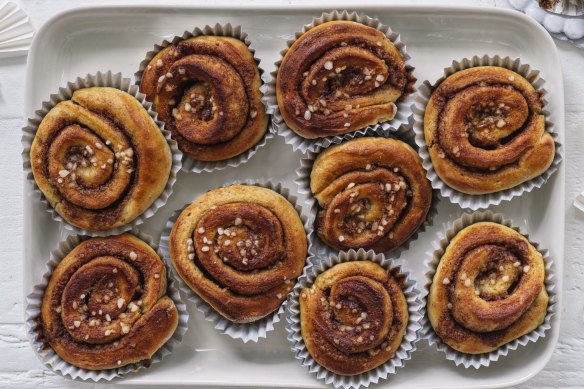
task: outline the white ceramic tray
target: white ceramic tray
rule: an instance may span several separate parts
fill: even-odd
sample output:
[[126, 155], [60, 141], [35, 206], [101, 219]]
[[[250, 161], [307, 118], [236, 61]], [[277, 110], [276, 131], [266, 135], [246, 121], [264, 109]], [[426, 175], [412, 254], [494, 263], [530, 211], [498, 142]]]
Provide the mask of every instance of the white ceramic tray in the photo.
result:
[[[324, 11], [316, 7], [254, 6], [212, 8], [205, 6], [188, 8], [150, 7], [116, 7], [79, 9], [58, 15], [45, 24], [36, 35], [28, 60], [25, 115], [30, 116], [50, 94], [76, 77], [102, 70], [121, 71], [127, 78], [133, 75], [145, 53], [162, 40], [206, 24], [225, 23], [241, 24], [250, 37], [268, 75], [285, 44], [301, 26]], [[556, 48], [546, 31], [535, 21], [519, 12], [485, 8], [399, 6], [375, 6], [359, 5], [358, 11], [377, 17], [400, 33], [410, 52], [417, 80], [436, 80], [452, 60], [484, 54], [518, 57], [540, 71], [545, 79], [551, 117], [559, 133], [559, 141], [564, 143], [564, 109], [562, 76]], [[189, 330], [183, 342], [172, 355], [150, 369], [129, 375], [119, 384], [216, 385], [235, 386], [324, 387], [296, 361], [286, 338], [283, 321], [263, 340], [256, 344], [244, 344], [220, 334], [191, 306]], [[558, 309], [546, 338], [512, 352], [487, 368], [476, 370], [457, 367], [423, 340], [404, 369], [379, 386], [429, 388], [482, 388], [514, 385], [531, 377], [541, 370], [549, 359], [558, 339], [561, 309]], [[266, 177], [292, 186], [300, 154], [294, 153], [281, 137], [275, 137], [245, 165], [212, 173], [194, 174], [180, 173], [172, 196], [167, 205], [140, 228], [157, 238], [171, 212], [205, 191], [237, 179]], [[557, 286], [561, 291], [564, 245], [564, 161], [559, 170], [543, 188], [492, 209], [510, 218], [550, 251], [556, 263]], [[50, 252], [66, 233], [31, 195], [32, 184], [24, 182], [24, 294], [28, 293], [40, 278]], [[403, 256], [407, 259], [405, 267], [420, 282], [424, 282], [425, 263], [433, 241], [445, 222], [456, 218], [463, 211], [443, 200], [433, 227], [427, 229]]]

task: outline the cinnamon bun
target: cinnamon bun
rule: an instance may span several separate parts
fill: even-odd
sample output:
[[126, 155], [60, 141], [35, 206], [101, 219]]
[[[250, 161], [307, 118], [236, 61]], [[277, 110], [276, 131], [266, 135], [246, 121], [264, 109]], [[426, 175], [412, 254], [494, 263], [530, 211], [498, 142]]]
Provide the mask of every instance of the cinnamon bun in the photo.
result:
[[401, 141], [389, 138], [367, 137], [352, 140], [332, 146], [321, 153], [315, 160], [310, 176], [310, 188], [320, 207], [317, 217], [317, 233], [321, 240], [329, 246], [339, 250], [364, 248], [384, 253], [403, 244], [415, 233], [426, 220], [432, 201], [432, 190], [418, 155], [410, 146]]
[[286, 125], [302, 137], [311, 139], [326, 136], [343, 134], [364, 128], [371, 125], [393, 119], [397, 110], [395, 103], [404, 98], [412, 89], [413, 78], [406, 66], [403, 56], [390, 40], [380, 31], [357, 22], [347, 21], [331, 21], [312, 28], [300, 36], [285, 54], [278, 69], [276, 90], [278, 106]]
[[453, 237], [440, 260], [430, 288], [427, 308], [430, 322], [435, 332], [447, 345], [460, 352], [471, 354], [487, 353], [536, 329], [544, 320], [547, 312], [548, 296], [544, 285], [545, 267], [542, 256], [532, 244], [522, 235], [513, 229], [500, 224], [489, 222], [479, 222], [465, 228]]
[[392, 358], [402, 342], [407, 326], [409, 318], [407, 301], [403, 292], [403, 279], [395, 272], [385, 270], [378, 264], [367, 261], [355, 261], [338, 264], [318, 275], [312, 286], [301, 290], [300, 295], [300, 316], [302, 337], [311, 356], [321, 365], [332, 372], [343, 375], [355, 375], [371, 370]]
[[184, 40], [166, 47], [155, 55], [144, 70], [140, 82], [140, 90], [153, 102], [160, 118], [171, 132], [181, 151], [196, 160], [209, 161], [225, 160], [243, 153], [259, 142], [266, 132], [268, 120], [261, 98], [260, 88], [261, 82], [258, 65], [246, 44], [238, 39], [228, 37], [203, 35]]
[[170, 148], [159, 128], [142, 105], [131, 95], [118, 89], [105, 87], [94, 87], [76, 90], [70, 100], [60, 102], [48, 112], [39, 125], [30, 150], [31, 167], [37, 185], [56, 212], [71, 225], [91, 231], [104, 231], [128, 224], [145, 211], [162, 193], [169, 179], [172, 160]]
[[97, 370], [116, 368], [148, 359], [171, 337], [178, 325], [178, 311], [173, 301], [166, 296], [167, 286], [166, 270], [161, 260], [153, 249], [144, 242], [131, 235], [121, 235], [86, 240], [73, 249], [54, 270], [43, 295], [40, 320], [43, 340], [65, 361], [82, 369]]
[[182, 211], [171, 231], [169, 242], [170, 255], [176, 270], [190, 288], [224, 317], [235, 323], [249, 323], [265, 317], [280, 307], [303, 269], [307, 254], [307, 239], [303, 225], [293, 206], [284, 197], [269, 189], [248, 185], [234, 185], [216, 189], [199, 197]]
[[514, 71], [495, 66], [481, 66], [460, 71], [448, 77], [435, 88], [427, 105], [424, 117], [425, 140], [436, 172], [446, 185], [465, 194], [482, 194], [491, 193], [514, 187], [543, 173], [554, 162], [555, 144], [552, 137], [546, 130], [542, 99], [540, 94], [529, 81]]

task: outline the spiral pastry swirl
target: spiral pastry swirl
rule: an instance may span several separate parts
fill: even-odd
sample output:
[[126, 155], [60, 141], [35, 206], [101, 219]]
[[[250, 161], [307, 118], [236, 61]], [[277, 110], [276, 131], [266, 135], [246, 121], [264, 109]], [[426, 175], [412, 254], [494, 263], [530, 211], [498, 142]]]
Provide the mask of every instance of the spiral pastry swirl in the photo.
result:
[[214, 36], [197, 36], [166, 47], [154, 56], [144, 71], [140, 83], [140, 88], [155, 105], [157, 111], [177, 142], [181, 151], [197, 160], [210, 161], [224, 160], [240, 154], [254, 146], [265, 135], [268, 120], [261, 98], [260, 90], [261, 80], [256, 61], [246, 45], [240, 40], [234, 38]]
[[173, 227], [170, 237], [170, 255], [179, 274], [192, 290], [228, 320], [238, 323], [249, 323], [266, 316], [277, 309], [285, 299], [304, 267], [307, 253], [307, 239], [301, 220], [292, 205], [283, 197], [270, 189], [245, 185], [233, 185], [207, 192], [183, 210]]
[[353, 261], [336, 265], [319, 275], [312, 286], [301, 290], [300, 303], [300, 313], [302, 337], [311, 356], [321, 365], [333, 372], [344, 375], [355, 375], [371, 370], [389, 360], [400, 346], [408, 323], [408, 306], [402, 289], [403, 277], [392, 271], [388, 272], [377, 264], [367, 261]]
[[509, 227], [491, 222], [479, 222], [463, 229], [452, 239], [440, 261], [431, 286], [428, 298], [428, 315], [432, 326], [439, 337], [452, 348], [465, 353], [474, 354], [490, 352], [511, 341], [537, 328], [545, 319], [548, 303], [548, 295], [544, 286], [545, 270], [543, 258], [524, 236]]
[[32, 144], [30, 153], [31, 165], [35, 181], [55, 211], [74, 226], [92, 231], [103, 231], [127, 224], [141, 214], [160, 196], [168, 181], [172, 162], [170, 147], [158, 127], [140, 103], [129, 94], [114, 88], [95, 87], [75, 90], [71, 100], [61, 102], [49, 111], [40, 124]]
[[413, 78], [406, 69], [405, 61], [399, 51], [383, 33], [373, 28], [355, 22], [345, 21], [333, 21], [316, 26], [299, 37], [286, 53], [278, 69], [276, 90], [279, 109], [286, 124], [299, 135], [308, 139], [347, 133], [381, 122], [393, 119], [397, 110], [395, 103], [412, 91]]
[[326, 149], [315, 160], [310, 177], [310, 188], [320, 207], [317, 217], [317, 232], [321, 240], [329, 246], [339, 250], [364, 248], [380, 252], [386, 252], [401, 245], [416, 232], [425, 221], [432, 202], [432, 189], [416, 152], [404, 142], [392, 139], [371, 137], [355, 139]]
[[555, 146], [552, 136], [545, 131], [545, 119], [542, 113], [542, 100], [539, 92], [535, 90], [529, 81], [513, 71], [501, 67], [483, 66], [460, 71], [446, 78], [433, 92], [426, 109], [424, 119], [425, 138], [436, 173], [449, 187], [468, 194], [483, 194], [496, 192], [516, 186], [543, 173], [554, 162]]
[[41, 309], [41, 319], [44, 341], [64, 360], [78, 367], [91, 370], [100, 370], [114, 368], [148, 359], [172, 336], [178, 324], [178, 312], [172, 300], [166, 296], [167, 283], [166, 270], [161, 260], [151, 247], [132, 235], [125, 234], [103, 238], [92, 238], [78, 245], [60, 262], [53, 272], [43, 297]]

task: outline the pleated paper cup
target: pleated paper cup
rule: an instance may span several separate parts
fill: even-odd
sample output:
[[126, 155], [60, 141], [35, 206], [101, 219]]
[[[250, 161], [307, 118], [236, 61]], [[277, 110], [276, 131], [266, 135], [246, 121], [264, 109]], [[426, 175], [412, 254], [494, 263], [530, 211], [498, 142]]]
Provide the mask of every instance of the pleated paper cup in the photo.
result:
[[[257, 342], [262, 338], [266, 338], [268, 333], [274, 329], [274, 325], [280, 321], [280, 316], [285, 311], [286, 299], [277, 310], [263, 318], [250, 323], [235, 323], [220, 315], [216, 310], [193, 291], [181, 278], [177, 277], [179, 290], [186, 296], [187, 300], [193, 303], [197, 310], [203, 314], [206, 321], [210, 322], [217, 331], [234, 339], [241, 339], [244, 343], [251, 342]], [[310, 211], [313, 201], [305, 199], [294, 189], [285, 187], [278, 183], [274, 183], [269, 180], [251, 180], [238, 181], [224, 185], [223, 187], [240, 184], [247, 185], [253, 185], [269, 189], [281, 195], [294, 207], [302, 222], [307, 236], [307, 258], [311, 249], [311, 239], [313, 220], [313, 215]], [[180, 209], [175, 211], [167, 222], [161, 235], [160, 245], [167, 266], [174, 268], [170, 255], [169, 244], [170, 234], [175, 223], [182, 212], [191, 203], [187, 203]]]
[[[138, 87], [132, 85], [130, 79], [122, 77], [121, 73], [114, 73], [108, 71], [103, 73], [89, 74], [83, 78], [79, 77], [73, 82], [68, 82], [66, 87], [59, 88], [58, 93], [51, 95], [48, 101], [43, 102], [40, 110], [35, 111], [35, 116], [28, 119], [27, 125], [22, 129], [23, 165], [27, 180], [33, 185], [33, 194], [44, 206], [53, 219], [61, 224], [70, 233], [89, 236], [103, 236], [116, 235], [133, 229], [142, 224], [149, 218], [155, 214], [159, 208], [163, 207], [172, 193], [177, 174], [181, 167], [182, 154], [178, 149], [177, 143], [170, 136], [170, 132], [164, 129], [164, 123], [157, 119], [157, 113], [151, 109], [152, 104], [146, 100], [146, 96], [138, 91]], [[163, 191], [141, 215], [125, 225], [104, 231], [92, 231], [74, 226], [63, 219], [51, 205], [37, 185], [32, 172], [30, 156], [30, 150], [40, 123], [50, 110], [63, 101], [71, 100], [73, 93], [77, 90], [92, 87], [111, 87], [127, 93], [136, 98], [154, 121], [161, 131], [169, 146], [172, 156], [172, 163], [169, 178]]]
[[[322, 13], [320, 17], [314, 18], [312, 22], [304, 26], [301, 31], [295, 33], [295, 39], [289, 40], [286, 49], [281, 51], [281, 58], [275, 64], [276, 70], [271, 73], [271, 81], [265, 85], [265, 97], [264, 102], [272, 116], [272, 122], [279, 135], [283, 137], [286, 143], [291, 145], [294, 151], [299, 150], [304, 154], [308, 152], [315, 152], [319, 148], [323, 147], [359, 136], [377, 134], [384, 132], [397, 131], [402, 125], [407, 126], [413, 123], [411, 107], [414, 99], [413, 93], [416, 80], [413, 76], [414, 67], [409, 64], [410, 57], [406, 50], [406, 45], [401, 41], [399, 33], [395, 32], [388, 26], [383, 24], [377, 19], [362, 15], [354, 11], [343, 10]], [[297, 39], [312, 28], [330, 21], [344, 21], [356, 22], [381, 31], [394, 45], [399, 51], [404, 59], [409, 77], [408, 88], [412, 90], [408, 95], [396, 104], [397, 110], [395, 117], [389, 121], [376, 124], [347, 134], [323, 137], [315, 139], [306, 139], [297, 134], [286, 125], [278, 107], [276, 87], [278, 71], [285, 54]]]
[[[137, 372], [159, 362], [170, 354], [181, 342], [187, 330], [189, 315], [177, 287], [177, 277], [170, 267], [166, 266], [167, 276], [167, 294], [174, 302], [179, 315], [177, 328], [172, 336], [150, 359], [112, 369], [100, 370], [90, 370], [77, 367], [65, 361], [47, 344], [43, 342], [43, 333], [40, 321], [40, 315], [43, 296], [53, 272], [59, 263], [77, 246], [90, 238], [89, 236], [71, 235], [64, 240], [60, 242], [57, 248], [50, 254], [50, 258], [46, 265], [47, 270], [38, 284], [34, 286], [33, 290], [26, 298], [27, 305], [25, 311], [26, 315], [25, 326], [29, 340], [36, 355], [45, 366], [66, 377], [79, 380], [94, 382], [112, 381], [114, 379], [125, 377], [128, 373]], [[132, 229], [129, 233], [142, 240], [155, 250], [158, 256], [162, 259], [163, 257], [161, 252], [150, 236], [143, 233], [136, 229]]]
[[475, 354], [469, 354], [458, 351], [445, 344], [434, 330], [426, 314], [423, 320], [422, 336], [426, 338], [432, 347], [434, 344], [438, 351], [443, 352], [448, 360], [452, 361], [458, 366], [462, 365], [466, 368], [472, 367], [476, 369], [489, 366], [491, 362], [496, 362], [502, 357], [506, 356], [512, 351], [531, 342], [536, 342], [539, 338], [543, 338], [551, 327], [551, 320], [557, 309], [557, 292], [555, 286], [555, 265], [549, 254], [549, 250], [541, 248], [539, 244], [531, 240], [528, 234], [522, 232], [520, 228], [515, 226], [511, 220], [505, 219], [503, 215], [494, 213], [490, 211], [476, 211], [472, 213], [465, 213], [459, 218], [447, 224], [446, 231], [439, 232], [436, 240], [432, 245], [436, 250], [427, 254], [431, 258], [427, 263], [428, 270], [426, 277], [423, 300], [426, 306], [431, 285], [440, 261], [452, 239], [463, 229], [478, 222], [492, 222], [509, 227], [522, 234], [542, 255], [545, 266], [545, 287], [549, 297], [547, 312], [543, 323], [533, 331], [510, 342], [489, 353]]
[[267, 75], [264, 70], [260, 65], [260, 59], [255, 56], [255, 51], [249, 38], [247, 33], [242, 30], [241, 25], [233, 26], [230, 22], [224, 25], [216, 24], [213, 26], [206, 25], [202, 29], [198, 27], [191, 31], [186, 31], [181, 35], [176, 35], [172, 39], [163, 41], [159, 44], [154, 44], [154, 49], [146, 53], [145, 59], [140, 63], [138, 71], [134, 75], [135, 79], [135, 83], [139, 88], [144, 71], [152, 59], [162, 50], [170, 45], [175, 45], [182, 41], [199, 36], [218, 36], [234, 38], [243, 42], [248, 48], [256, 62], [262, 83], [260, 90], [265, 111], [268, 116], [268, 126], [264, 135], [259, 142], [239, 155], [224, 160], [216, 161], [203, 161], [194, 159], [185, 154], [183, 155], [182, 166], [182, 171], [197, 173], [204, 172], [211, 172], [224, 169], [228, 167], [237, 167], [247, 162], [261, 148], [266, 145], [267, 141], [273, 137], [276, 131], [269, 116], [269, 112], [263, 96], [264, 94]]
[[425, 139], [424, 126], [424, 116], [428, 102], [434, 90], [447, 78], [457, 72], [474, 67], [487, 66], [497, 66], [512, 70], [531, 82], [534, 88], [544, 97], [546, 91], [543, 87], [546, 81], [541, 78], [538, 71], [532, 69], [529, 65], [521, 63], [519, 59], [513, 59], [506, 57], [484, 55], [483, 57], [476, 56], [458, 61], [453, 61], [451, 66], [444, 69], [444, 75], [432, 85], [429, 81], [424, 81], [416, 94], [413, 107], [415, 140], [419, 147], [419, 153], [423, 160], [423, 164], [427, 171], [427, 175], [435, 189], [439, 190], [442, 196], [448, 198], [451, 202], [472, 210], [485, 209], [492, 205], [498, 205], [502, 202], [510, 200], [534, 189], [542, 187], [557, 170], [563, 158], [563, 147], [558, 141], [558, 135], [554, 125], [550, 120], [550, 114], [547, 110], [548, 103], [543, 97], [543, 109], [542, 113], [545, 117], [545, 123], [546, 131], [552, 135], [555, 143], [555, 155], [552, 163], [548, 169], [539, 176], [511, 188], [493, 193], [477, 195], [466, 194], [450, 187], [440, 178], [434, 169]]
[[[372, 134], [355, 134], [348, 139], [338, 139], [326, 146], [318, 147], [315, 152], [307, 152], [305, 156], [300, 160], [300, 166], [296, 171], [297, 179], [296, 177], [295, 182], [298, 187], [298, 192], [307, 197], [313, 199], [313, 204], [312, 208], [313, 218], [316, 223], [316, 217], [321, 208], [316, 200], [313, 196], [310, 187], [310, 177], [314, 163], [319, 154], [332, 145], [343, 143], [355, 139], [365, 137], [378, 137], [389, 138], [403, 141], [418, 152], [418, 147], [414, 139], [414, 134], [408, 127], [403, 126], [394, 131], [386, 129]], [[440, 201], [439, 191], [435, 189], [432, 192], [432, 202], [425, 221], [413, 235], [405, 242], [402, 245], [384, 253], [385, 255], [397, 258], [410, 247], [411, 243], [414, 242], [425, 229], [433, 225], [433, 221], [438, 212], [438, 205]], [[316, 231], [316, 224], [313, 229], [315, 231], [312, 235], [312, 253], [316, 256], [326, 256], [337, 253], [339, 251], [330, 247], [320, 239]]]
[[[330, 255], [326, 257], [317, 257], [313, 256], [309, 259], [310, 264], [304, 271], [293, 291], [288, 297], [287, 322], [286, 328], [291, 346], [296, 358], [317, 379], [335, 387], [345, 389], [367, 387], [373, 383], [378, 383], [396, 373], [398, 369], [404, 367], [406, 361], [411, 360], [411, 355], [416, 349], [416, 344], [421, 337], [422, 320], [424, 316], [424, 309], [420, 299], [420, 292], [416, 287], [416, 283], [408, 272], [403, 271], [403, 261], [387, 259], [383, 254], [376, 254], [371, 250], [367, 251], [361, 249], [338, 252], [338, 255]], [[409, 316], [406, 330], [401, 344], [392, 358], [385, 363], [367, 372], [351, 376], [336, 374], [317, 363], [307, 350], [301, 331], [300, 305], [299, 300], [302, 288], [309, 288], [320, 274], [338, 264], [353, 261], [370, 261], [379, 265], [388, 271], [397, 270], [399, 274], [405, 277], [405, 285], [402, 289], [406, 298]]]

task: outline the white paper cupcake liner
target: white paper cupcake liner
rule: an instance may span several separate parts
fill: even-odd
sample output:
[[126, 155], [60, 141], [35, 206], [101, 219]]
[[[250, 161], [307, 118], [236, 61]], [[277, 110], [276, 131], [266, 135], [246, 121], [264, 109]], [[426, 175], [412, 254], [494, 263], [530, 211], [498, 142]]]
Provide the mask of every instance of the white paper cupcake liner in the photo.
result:
[[[83, 78], [78, 77], [74, 82], [68, 82], [66, 87], [59, 88], [59, 93], [51, 95], [49, 100], [42, 103], [42, 108], [35, 112], [35, 116], [28, 119], [27, 125], [22, 129], [23, 161], [23, 166], [27, 179], [33, 186], [33, 193], [45, 207], [53, 219], [63, 225], [65, 229], [74, 234], [92, 236], [104, 236], [120, 234], [144, 223], [147, 219], [155, 214], [159, 208], [165, 205], [172, 193], [177, 173], [181, 168], [182, 153], [178, 150], [177, 143], [170, 136], [170, 132], [164, 129], [164, 124], [157, 119], [157, 113], [151, 109], [151, 103], [145, 100], [145, 95], [139, 92], [137, 87], [131, 84], [130, 79], [122, 77], [121, 73], [113, 73], [109, 71], [104, 73], [98, 72], [94, 75], [89, 74]], [[172, 156], [172, 162], [170, 174], [164, 190], [156, 200], [140, 215], [126, 225], [104, 231], [92, 231], [80, 228], [72, 225], [62, 218], [50, 204], [36, 183], [31, 169], [30, 150], [39, 125], [48, 112], [60, 102], [70, 100], [73, 94], [77, 90], [91, 87], [112, 87], [128, 93], [139, 101], [160, 129], [170, 148]]]
[[284, 139], [286, 144], [290, 144], [294, 151], [299, 150], [303, 153], [314, 152], [320, 147], [327, 147], [333, 143], [339, 143], [343, 140], [348, 140], [360, 135], [379, 133], [383, 131], [397, 131], [401, 125], [411, 125], [413, 121], [411, 108], [414, 97], [413, 91], [401, 101], [397, 103], [397, 111], [395, 116], [392, 120], [367, 127], [347, 134], [323, 137], [315, 139], [307, 139], [298, 135], [286, 125], [279, 110], [276, 94], [277, 73], [283, 58], [296, 39], [312, 28], [327, 22], [341, 20], [357, 22], [381, 31], [394, 45], [400, 52], [406, 64], [406, 68], [411, 78], [410, 85], [413, 89], [416, 80], [413, 76], [414, 67], [409, 64], [410, 57], [406, 50], [406, 45], [401, 41], [399, 33], [395, 32], [388, 26], [383, 24], [377, 19], [362, 15], [354, 11], [343, 10], [322, 13], [320, 17], [314, 19], [310, 24], [304, 25], [302, 30], [295, 33], [295, 39], [287, 41], [287, 48], [281, 51], [281, 58], [275, 64], [276, 70], [271, 73], [271, 81], [265, 85], [264, 102], [272, 116], [273, 126]]
[[[293, 291], [288, 297], [288, 306], [286, 318], [287, 323], [286, 328], [291, 346], [296, 358], [318, 379], [337, 388], [345, 389], [367, 387], [371, 384], [386, 379], [400, 368], [404, 366], [406, 361], [411, 360], [411, 353], [416, 350], [416, 344], [421, 337], [422, 321], [424, 314], [424, 309], [420, 299], [420, 292], [416, 287], [416, 281], [412, 279], [408, 272], [403, 271], [403, 261], [387, 259], [383, 254], [375, 254], [372, 250], [366, 251], [362, 249], [342, 251], [335, 255], [319, 258], [313, 256], [309, 258], [310, 264], [304, 271]], [[299, 298], [302, 288], [310, 287], [314, 282], [317, 276], [339, 263], [363, 260], [371, 261], [378, 264], [387, 270], [398, 269], [399, 273], [406, 276], [406, 281], [403, 289], [408, 305], [409, 318], [407, 328], [400, 346], [393, 357], [385, 363], [367, 372], [352, 376], [341, 375], [331, 372], [316, 362], [307, 350], [301, 332]]]
[[[154, 45], [154, 49], [148, 52], [144, 60], [140, 63], [138, 71], [134, 74], [135, 80], [135, 84], [139, 87], [143, 73], [150, 62], [161, 50], [170, 45], [175, 45], [181, 41], [195, 37], [204, 35], [229, 37], [237, 39], [245, 43], [251, 53], [257, 65], [262, 83], [260, 90], [262, 96], [261, 100], [264, 105], [266, 113], [269, 114], [263, 95], [265, 90], [264, 86], [267, 81], [267, 75], [260, 65], [260, 59], [255, 56], [255, 51], [249, 38], [247, 33], [243, 32], [240, 26], [233, 26], [229, 23], [223, 25], [217, 24], [214, 26], [207, 25], [201, 29], [197, 27], [192, 31], [186, 31], [180, 36], [175, 36], [169, 40], [164, 40], [162, 43]], [[195, 173], [206, 172], [210, 172], [224, 169], [228, 167], [236, 167], [247, 162], [262, 147], [266, 144], [269, 139], [273, 138], [276, 131], [271, 119], [268, 116], [268, 126], [264, 136], [255, 145], [239, 155], [220, 161], [203, 161], [194, 159], [184, 154], [182, 162], [182, 170]]]
[[[44, 365], [64, 376], [79, 380], [96, 382], [101, 381], [108, 381], [126, 376], [128, 373], [135, 372], [159, 362], [173, 352], [174, 348], [180, 344], [188, 328], [189, 314], [179, 292], [176, 284], [178, 278], [170, 267], [166, 264], [167, 276], [167, 294], [174, 302], [179, 314], [178, 325], [173, 335], [150, 359], [116, 368], [96, 371], [80, 368], [65, 361], [49, 346], [42, 342], [42, 329], [39, 321], [43, 296], [52, 274], [57, 265], [77, 246], [90, 238], [89, 236], [71, 235], [65, 240], [60, 242], [57, 248], [51, 252], [50, 258], [46, 265], [47, 270], [44, 274], [40, 283], [34, 286], [33, 291], [26, 296], [27, 304], [25, 312], [26, 316], [25, 324], [28, 337], [34, 352]], [[161, 252], [150, 236], [136, 229], [129, 232], [143, 241], [155, 250], [158, 256], [162, 259], [163, 257]]]
[[428, 173], [428, 177], [432, 183], [433, 188], [438, 189], [442, 196], [459, 205], [463, 208], [474, 210], [487, 208], [491, 205], [498, 205], [504, 201], [508, 201], [526, 192], [530, 192], [535, 188], [541, 188], [557, 170], [563, 158], [563, 147], [558, 141], [558, 135], [550, 119], [550, 114], [547, 110], [549, 104], [543, 97], [543, 108], [542, 113], [545, 117], [546, 131], [550, 133], [554, 139], [555, 145], [555, 155], [552, 163], [548, 169], [540, 175], [516, 186], [502, 191], [487, 194], [477, 195], [465, 194], [450, 187], [439, 177], [434, 168], [431, 159], [425, 140], [424, 127], [424, 116], [427, 104], [435, 88], [448, 77], [456, 72], [470, 68], [484, 66], [499, 66], [514, 71], [530, 81], [534, 88], [543, 95], [547, 92], [543, 87], [545, 80], [539, 76], [539, 71], [532, 69], [529, 65], [521, 63], [519, 59], [513, 59], [506, 57], [484, 55], [483, 57], [475, 56], [470, 59], [466, 58], [459, 62], [454, 60], [451, 66], [444, 69], [444, 75], [433, 84], [425, 80], [419, 88], [414, 100], [413, 110], [414, 114], [414, 129], [416, 142], [419, 147], [419, 153], [423, 160], [423, 164]]
[[[332, 145], [342, 143], [349, 140], [364, 137], [380, 137], [391, 138], [403, 141], [418, 152], [418, 147], [414, 139], [414, 133], [404, 125], [395, 130], [390, 130], [384, 129], [372, 134], [352, 134], [350, 139], [338, 139], [326, 146], [321, 146], [317, 147], [315, 152], [309, 151], [300, 161], [300, 166], [296, 171], [297, 179], [296, 177], [295, 182], [298, 187], [298, 192], [305, 196], [314, 200], [312, 206], [311, 212], [316, 224], [316, 216], [320, 208], [313, 196], [310, 189], [310, 176], [314, 162], [320, 153]], [[433, 225], [433, 221], [438, 212], [438, 204], [440, 201], [439, 191], [435, 189], [432, 192], [432, 202], [425, 221], [411, 237], [400, 246], [383, 254], [396, 258], [399, 258], [403, 252], [409, 249], [411, 243], [416, 240], [425, 229]], [[312, 235], [312, 254], [318, 257], [338, 253], [338, 251], [330, 247], [321, 240], [316, 232], [317, 228], [313, 228], [315, 231]]]
[[29, 17], [26, 13], [17, 3], [9, 1], [3, 1], [0, 5], [0, 57], [5, 58], [23, 55], [27, 54], [30, 48], [35, 31], [35, 29]]
[[[274, 330], [274, 325], [280, 321], [280, 316], [285, 311], [286, 300], [281, 304], [280, 308], [263, 318], [251, 323], [235, 323], [220, 315], [217, 311], [194, 292], [181, 278], [177, 277], [179, 288], [189, 301], [193, 303], [197, 310], [203, 313], [205, 320], [211, 322], [220, 333], [235, 339], [239, 339], [246, 343], [250, 341], [255, 342], [262, 338], [266, 338], [268, 332]], [[237, 184], [254, 185], [273, 190], [287, 199], [297, 212], [303, 224], [307, 237], [307, 259], [311, 249], [311, 238], [313, 222], [313, 214], [310, 210], [314, 201], [310, 199], [306, 200], [294, 190], [268, 180], [249, 180], [238, 181], [224, 185], [225, 187]], [[169, 251], [169, 242], [170, 234], [175, 223], [180, 214], [190, 203], [172, 213], [163, 230], [160, 239], [160, 247], [164, 255], [164, 259], [168, 267], [174, 268]]]
[[444, 343], [434, 330], [426, 314], [423, 320], [422, 336], [427, 339], [430, 345], [436, 345], [436, 349], [446, 354], [446, 359], [454, 362], [457, 366], [461, 365], [466, 368], [473, 367], [477, 369], [484, 366], [489, 366], [491, 362], [498, 361], [500, 357], [507, 356], [509, 352], [546, 336], [546, 331], [551, 328], [551, 320], [557, 309], [557, 294], [555, 284], [555, 265], [549, 254], [549, 250], [540, 248], [538, 243], [531, 240], [528, 234], [522, 232], [520, 228], [513, 225], [512, 221], [504, 218], [503, 214], [496, 214], [490, 211], [476, 211], [472, 213], [465, 213], [459, 218], [447, 224], [444, 231], [438, 233], [437, 240], [433, 242], [432, 246], [435, 250], [427, 254], [430, 258], [427, 264], [426, 282], [423, 293], [423, 300], [426, 307], [430, 288], [440, 260], [452, 238], [465, 228], [479, 222], [492, 222], [507, 226], [522, 234], [542, 255], [545, 265], [545, 286], [549, 299], [546, 316], [543, 323], [533, 331], [514, 340], [489, 353], [475, 354], [467, 354], [456, 350]]

